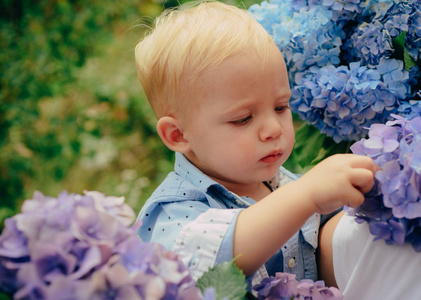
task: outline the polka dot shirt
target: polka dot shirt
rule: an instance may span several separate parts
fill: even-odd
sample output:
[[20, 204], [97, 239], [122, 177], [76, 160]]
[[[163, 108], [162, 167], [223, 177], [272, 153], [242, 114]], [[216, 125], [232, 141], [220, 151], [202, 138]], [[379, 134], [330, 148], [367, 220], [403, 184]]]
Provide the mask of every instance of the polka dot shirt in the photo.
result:
[[[239, 213], [247, 207], [257, 202], [247, 197], [239, 197], [208, 177], [193, 165], [181, 153], [176, 153], [175, 168], [155, 191], [142, 208], [139, 217], [142, 221], [142, 225], [137, 232], [142, 240], [161, 243], [169, 250], [176, 251], [181, 257], [183, 261], [190, 269], [194, 278], [199, 278], [203, 273], [216, 264], [232, 260], [234, 228]], [[316, 279], [315, 250], [317, 246], [317, 239], [320, 217], [316, 214], [306, 222], [302, 229], [293, 236], [255, 275], [248, 278], [249, 282], [258, 282], [263, 278], [278, 272], [296, 273], [298, 281], [303, 278]], [[294, 174], [281, 167], [277, 176], [267, 183], [273, 189], [297, 178]]]

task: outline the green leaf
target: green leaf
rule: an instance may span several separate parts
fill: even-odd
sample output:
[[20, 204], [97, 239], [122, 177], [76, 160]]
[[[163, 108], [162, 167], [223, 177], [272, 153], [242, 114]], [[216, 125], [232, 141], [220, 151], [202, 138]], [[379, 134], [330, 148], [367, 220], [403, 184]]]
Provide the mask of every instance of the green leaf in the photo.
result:
[[326, 138], [326, 135], [320, 133], [319, 129], [311, 125], [305, 123], [299, 127], [296, 133], [296, 138], [295, 149], [299, 154], [298, 158], [302, 166], [305, 166], [310, 164], [318, 154], [319, 150], [322, 146]]
[[407, 71], [416, 65], [415, 61], [413, 59], [409, 54], [409, 53], [406, 49], [405, 47], [404, 50], [404, 61], [405, 67]]
[[404, 31], [394, 39], [392, 41], [394, 47], [396, 51], [402, 51], [404, 48], [405, 47], [405, 43], [406, 31]]
[[226, 262], [215, 266], [205, 273], [198, 279], [197, 283], [197, 287], [201, 289], [202, 293], [207, 287], [214, 287], [216, 292], [216, 299], [221, 299], [226, 298], [230, 300], [241, 299], [245, 298], [247, 285], [245, 281], [245, 276], [242, 271], [238, 269], [233, 262]]
[[323, 143], [323, 145], [319, 152], [317, 157], [312, 161], [312, 165], [315, 165], [326, 158], [335, 154], [344, 153], [350, 153], [350, 146], [355, 142], [344, 141], [337, 143], [330, 137], [326, 137]]
[[415, 66], [416, 64], [412, 57], [409, 54], [405, 46], [405, 43], [406, 31], [404, 31], [398, 36], [392, 40], [393, 47], [395, 50], [395, 52], [393, 56], [396, 58], [404, 61], [404, 64], [407, 71], [411, 68]]
[[307, 168], [303, 168], [300, 164], [297, 156], [293, 149], [293, 151], [287, 160], [283, 165], [283, 167], [296, 174], [304, 174], [307, 170]]
[[319, 153], [326, 138], [326, 135], [320, 133], [318, 129], [313, 126], [306, 123], [304, 123], [296, 130], [295, 139], [295, 144], [292, 153], [288, 161], [283, 165], [288, 169], [295, 173], [304, 173], [310, 169], [314, 164], [315, 159], [319, 156]]
[[12, 296], [11, 295], [0, 292], [0, 300], [11, 300], [12, 298]]
[[303, 174], [308, 171], [314, 166], [329, 156], [340, 153], [348, 153], [350, 152], [349, 148], [353, 142], [344, 141], [337, 144], [332, 138], [320, 133], [318, 129], [311, 125], [304, 123], [296, 130], [296, 139], [293, 151], [288, 159], [283, 166], [292, 172], [298, 174]]

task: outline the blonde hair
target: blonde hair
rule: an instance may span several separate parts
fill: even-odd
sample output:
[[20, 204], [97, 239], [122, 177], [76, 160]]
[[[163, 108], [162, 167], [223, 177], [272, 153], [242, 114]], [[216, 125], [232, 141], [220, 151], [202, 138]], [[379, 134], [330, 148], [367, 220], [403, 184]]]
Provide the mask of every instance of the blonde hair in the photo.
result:
[[265, 29], [244, 10], [215, 1], [204, 2], [184, 4], [175, 9], [167, 10], [155, 20], [153, 29], [136, 45], [135, 53], [139, 79], [155, 114], [159, 118], [163, 116], [175, 114], [179, 111], [185, 111], [187, 107], [186, 92], [192, 89], [195, 81], [206, 68], [217, 65], [227, 58], [246, 51], [253, 51], [265, 60], [269, 43], [274, 43]]

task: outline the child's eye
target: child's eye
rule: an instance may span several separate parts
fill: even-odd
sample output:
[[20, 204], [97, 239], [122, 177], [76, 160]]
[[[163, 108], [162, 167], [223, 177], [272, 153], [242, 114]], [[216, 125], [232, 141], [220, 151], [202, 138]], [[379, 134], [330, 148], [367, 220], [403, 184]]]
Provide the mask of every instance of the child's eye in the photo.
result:
[[247, 117], [232, 121], [229, 123], [236, 125], [244, 125], [246, 124], [251, 120], [252, 116], [250, 115], [248, 116]]
[[285, 105], [283, 106], [279, 106], [275, 107], [275, 111], [280, 112], [282, 112], [288, 109], [290, 109], [289, 105]]

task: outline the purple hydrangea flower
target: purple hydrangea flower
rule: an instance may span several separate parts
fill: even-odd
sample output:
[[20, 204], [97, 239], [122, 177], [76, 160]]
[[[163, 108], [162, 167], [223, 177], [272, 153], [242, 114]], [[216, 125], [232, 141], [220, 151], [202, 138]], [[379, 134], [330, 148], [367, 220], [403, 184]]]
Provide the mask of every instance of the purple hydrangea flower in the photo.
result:
[[420, 252], [421, 250], [421, 219], [417, 218], [418, 219], [409, 220], [407, 225], [407, 229], [406, 240], [407, 242], [411, 243], [415, 251]]
[[364, 203], [359, 207], [345, 210], [356, 217], [357, 222], [368, 222], [371, 233], [378, 239], [383, 239], [389, 244], [397, 244], [401, 245], [405, 242], [411, 243], [416, 251], [421, 251], [421, 230], [420, 226], [421, 216], [421, 155], [419, 149], [421, 149], [421, 115], [409, 120], [397, 115], [392, 115], [395, 119], [383, 124], [373, 124], [369, 129], [369, 138], [360, 140], [350, 147], [355, 154], [370, 156], [382, 169], [375, 174], [376, 183], [371, 192], [366, 194]]
[[350, 214], [355, 215], [358, 223], [368, 222], [369, 220], [384, 221], [388, 220], [393, 216], [392, 209], [385, 206], [383, 202], [383, 195], [380, 188], [380, 181], [375, 179], [375, 183], [371, 191], [365, 194], [365, 200], [359, 207], [353, 208], [349, 207], [345, 207], [345, 211]]
[[392, 218], [386, 221], [373, 221], [369, 222], [369, 229], [371, 234], [375, 236], [374, 241], [379, 239], [383, 239], [388, 244], [392, 244], [403, 245], [405, 240], [405, 225], [400, 222]]
[[22, 212], [5, 221], [5, 228], [0, 236], [0, 290], [18, 299], [179, 299], [202, 299], [202, 295], [190, 273], [177, 254], [165, 250], [161, 244], [143, 243], [136, 234], [137, 223], [130, 227], [136, 215], [121, 197], [108, 197], [98, 192], [85, 192], [85, 195], [62, 193], [56, 198], [44, 196], [41, 192], [35, 192], [33, 198], [25, 201], [22, 206]]
[[262, 280], [261, 284], [254, 285], [253, 290], [257, 292], [257, 299], [267, 299], [280, 300], [289, 299], [326, 300], [324, 299], [338, 300], [343, 299], [343, 296], [339, 290], [333, 287], [325, 287], [324, 281], [319, 281], [313, 282], [312, 280], [304, 279], [299, 282], [295, 279], [296, 275], [279, 272], [273, 276]]
[[291, 274], [283, 273], [276, 273], [275, 277], [271, 277], [263, 279], [261, 283], [254, 286], [252, 289], [258, 292], [257, 297], [259, 299], [264, 299], [268, 298], [273, 299], [289, 299], [296, 295], [298, 291], [296, 287], [298, 283], [295, 278], [296, 276]]
[[5, 227], [0, 238], [0, 256], [6, 256], [12, 258], [22, 259], [29, 258], [29, 253], [27, 245], [28, 244], [28, 240], [22, 232], [18, 229], [16, 220], [10, 218], [5, 220]]
[[385, 152], [388, 153], [393, 151], [399, 147], [399, 143], [397, 139], [398, 134], [395, 128], [391, 127], [383, 126], [380, 124], [373, 124], [370, 128], [369, 135], [369, 139], [364, 141], [364, 145], [366, 148], [379, 150], [378, 151], [381, 153]]
[[318, 281], [314, 282], [308, 279], [304, 279], [299, 282], [297, 286], [298, 294], [298, 298], [297, 296], [293, 299], [329, 299], [336, 300], [343, 299], [343, 296], [339, 290], [335, 288], [330, 287], [326, 287], [324, 281]]
[[[134, 213], [121, 197], [108, 197], [98, 192], [87, 192], [83, 195], [61, 193], [57, 198], [44, 196], [41, 192], [35, 192], [33, 198], [25, 201], [22, 206], [22, 212], [5, 221], [5, 228], [0, 236], [0, 291], [10, 295], [15, 299], [161, 299], [217, 300], [216, 287], [209, 287], [202, 293], [193, 279], [189, 270], [176, 253], [165, 249], [163, 245], [155, 243], [144, 243], [136, 234], [137, 227], [141, 225], [138, 221], [130, 226], [134, 219]], [[276, 279], [268, 278], [262, 281], [262, 293], [290, 295], [296, 297], [301, 297], [297, 292], [307, 295], [305, 299], [336, 299], [336, 289], [327, 288], [319, 282], [314, 283], [305, 281], [298, 284], [293, 274], [278, 274]], [[271, 288], [265, 285], [273, 281]]]

